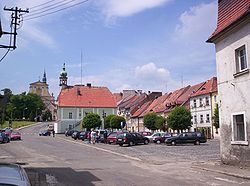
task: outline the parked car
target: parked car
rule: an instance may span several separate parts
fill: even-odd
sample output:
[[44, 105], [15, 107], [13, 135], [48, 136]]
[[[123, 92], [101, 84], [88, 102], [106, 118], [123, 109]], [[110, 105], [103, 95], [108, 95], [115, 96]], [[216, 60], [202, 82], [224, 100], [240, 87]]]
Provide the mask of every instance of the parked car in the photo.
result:
[[107, 137], [107, 143], [109, 144], [116, 143], [117, 140], [116, 139], [118, 134], [124, 133], [122, 131], [118, 131], [116, 132], [111, 132]]
[[71, 135], [75, 132], [79, 132], [77, 130], [69, 129], [71, 130], [66, 130], [65, 132], [65, 136], [73, 136]]
[[144, 131], [142, 132], [138, 132], [144, 136], [151, 136], [152, 134], [152, 133], [148, 131]]
[[1, 130], [3, 132], [9, 136], [10, 136], [11, 132], [12, 134], [13, 129], [8, 127], [9, 128], [5, 128]]
[[139, 133], [122, 133], [117, 135], [117, 144], [121, 145], [119, 146], [124, 146], [122, 145], [126, 144], [130, 146], [138, 144], [147, 144], [149, 143], [149, 139], [148, 138], [144, 136]]
[[150, 142], [153, 142], [153, 140], [155, 137], [159, 137], [165, 133], [163, 132], [157, 132], [149, 136], [144, 136], [148, 138]]
[[174, 136], [178, 135], [177, 134], [169, 133], [164, 133], [160, 136], [157, 136], [153, 137], [153, 142], [158, 144], [163, 143], [164, 143], [167, 138]]
[[78, 139], [81, 132], [80, 131], [76, 131], [72, 133], [71, 137], [76, 140]]
[[87, 134], [91, 131], [83, 131], [79, 133], [78, 139], [84, 141], [86, 138], [87, 140]]
[[10, 139], [13, 140], [21, 140], [21, 133], [17, 131], [13, 131], [10, 135]]
[[25, 171], [21, 166], [16, 164], [0, 163], [0, 185], [7, 186], [29, 186], [31, 185], [26, 172]]
[[42, 130], [39, 132], [39, 136], [50, 136], [51, 134], [52, 133], [48, 130]]
[[207, 140], [204, 134], [200, 132], [186, 132], [179, 134], [179, 135], [168, 138], [164, 141], [166, 142], [164, 143], [174, 145], [179, 144], [192, 143], [196, 145], [200, 145], [200, 143], [205, 143]]
[[0, 132], [0, 143], [6, 143], [10, 142], [10, 139], [8, 135], [3, 132]]

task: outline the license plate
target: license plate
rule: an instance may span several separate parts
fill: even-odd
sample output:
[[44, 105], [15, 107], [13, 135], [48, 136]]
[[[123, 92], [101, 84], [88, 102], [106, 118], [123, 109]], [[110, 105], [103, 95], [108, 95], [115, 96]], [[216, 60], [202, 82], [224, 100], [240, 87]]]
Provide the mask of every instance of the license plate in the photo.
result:
[[114, 140], [110, 140], [111, 144], [113, 141]]
[[122, 141], [122, 139], [118, 139], [118, 141]]

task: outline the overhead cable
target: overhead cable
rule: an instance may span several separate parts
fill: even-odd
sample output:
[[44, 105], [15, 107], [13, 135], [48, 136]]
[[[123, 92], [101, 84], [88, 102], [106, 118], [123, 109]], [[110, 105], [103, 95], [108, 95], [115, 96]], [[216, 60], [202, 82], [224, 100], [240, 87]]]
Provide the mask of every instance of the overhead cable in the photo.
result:
[[56, 13], [70, 8], [74, 7], [87, 2], [89, 0], [86, 0], [82, 1], [78, 3], [76, 3], [74, 4], [60, 9], [50, 12], [40, 15], [31, 17], [26, 18], [28, 19], [23, 18], [26, 20], [31, 20], [42, 17]]
[[30, 8], [28, 9], [36, 9], [36, 8], [50, 3], [56, 0], [50, 0], [50, 1], [37, 5]]

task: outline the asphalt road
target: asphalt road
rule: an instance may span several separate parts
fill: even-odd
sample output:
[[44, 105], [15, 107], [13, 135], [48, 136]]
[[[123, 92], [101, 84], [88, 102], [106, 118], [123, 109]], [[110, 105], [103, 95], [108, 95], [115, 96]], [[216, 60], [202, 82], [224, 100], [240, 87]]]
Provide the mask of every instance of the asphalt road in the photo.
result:
[[[97, 144], [95, 145], [87, 144], [80, 141], [74, 141], [69, 137], [67, 138], [62, 135], [56, 135], [55, 138], [47, 136], [38, 136], [39, 130], [45, 127], [49, 123], [45, 123], [27, 128], [21, 130], [23, 140], [0, 145], [0, 161], [20, 163], [24, 166], [33, 185], [53, 185], [64, 186], [100, 185], [111, 186], [119, 185], [123, 186], [142, 185], [219, 185], [250, 185], [250, 181], [213, 172], [209, 172], [194, 168], [193, 165], [205, 161], [215, 161], [218, 157], [217, 149], [211, 149], [213, 145], [217, 148], [216, 144], [208, 144], [199, 146], [177, 146], [173, 148], [155, 144], [127, 147], [121, 147], [114, 145]], [[209, 149], [210, 154], [204, 153], [202, 149]]]

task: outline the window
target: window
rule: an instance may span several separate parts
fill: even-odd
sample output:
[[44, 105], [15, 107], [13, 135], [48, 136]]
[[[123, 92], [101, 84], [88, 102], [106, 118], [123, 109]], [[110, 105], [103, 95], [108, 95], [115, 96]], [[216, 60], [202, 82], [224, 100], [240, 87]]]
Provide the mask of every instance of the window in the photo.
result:
[[197, 116], [195, 114], [194, 119], [194, 123], [197, 123]]
[[207, 97], [205, 98], [206, 102], [207, 107], [209, 104], [209, 97]]
[[200, 115], [200, 123], [203, 123], [204, 122], [203, 117], [203, 115]]
[[196, 99], [193, 100], [194, 108], [198, 107], [197, 106], [196, 103]]
[[81, 118], [82, 114], [80, 110], [79, 114], [79, 118]]
[[206, 114], [206, 123], [209, 123], [210, 122], [210, 118], [209, 114]]
[[232, 130], [233, 134], [232, 137], [233, 137], [232, 141], [237, 143], [238, 142], [247, 142], [246, 133], [246, 128], [245, 113], [243, 112], [241, 113], [237, 113], [232, 115], [232, 125], [233, 123]]
[[247, 69], [247, 64], [246, 49], [244, 44], [243, 46], [235, 50], [236, 66], [236, 73], [243, 71], [246, 69]]
[[203, 106], [202, 99], [201, 97], [199, 100], [200, 107], [202, 107]]
[[215, 94], [214, 99], [215, 104], [217, 102], [217, 98]]
[[72, 119], [72, 113], [70, 111], [69, 115], [69, 119]]

